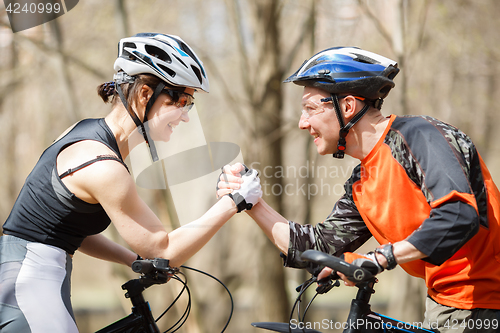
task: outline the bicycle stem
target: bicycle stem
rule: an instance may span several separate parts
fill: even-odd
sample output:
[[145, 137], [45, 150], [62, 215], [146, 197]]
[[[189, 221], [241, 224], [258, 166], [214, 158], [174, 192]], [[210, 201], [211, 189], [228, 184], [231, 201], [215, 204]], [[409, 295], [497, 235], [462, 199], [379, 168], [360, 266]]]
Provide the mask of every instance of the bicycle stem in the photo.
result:
[[371, 307], [369, 303], [372, 294], [375, 292], [373, 288], [375, 282], [367, 282], [360, 286], [355, 299], [352, 300], [351, 305], [350, 311], [347, 320], [347, 326], [342, 333], [358, 333], [365, 332], [364, 328], [360, 327], [358, 320], [365, 317], [363, 316], [371, 311]]
[[150, 310], [149, 302], [145, 301], [144, 297], [142, 292], [151, 285], [144, 285], [140, 279], [133, 279], [122, 285], [122, 289], [127, 291], [125, 297], [130, 299], [133, 306], [132, 309], [132, 313], [139, 316], [146, 318], [148, 323], [151, 323], [148, 328], [148, 332], [155, 333], [161, 333], [158, 327], [155, 323], [155, 321]]

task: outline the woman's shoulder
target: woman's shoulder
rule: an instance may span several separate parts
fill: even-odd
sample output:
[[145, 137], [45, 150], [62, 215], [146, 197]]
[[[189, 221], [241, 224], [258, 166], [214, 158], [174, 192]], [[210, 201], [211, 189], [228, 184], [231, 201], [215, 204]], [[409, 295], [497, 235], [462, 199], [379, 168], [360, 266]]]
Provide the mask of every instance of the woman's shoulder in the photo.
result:
[[80, 128], [83, 127], [82, 131], [88, 134], [89, 128], [87, 127], [92, 126], [98, 128], [97, 126], [103, 121], [103, 118], [88, 118], [79, 121], [68, 127], [58, 138], [53, 141], [53, 144], [58, 142], [63, 138], [65, 137], [76, 128]]
[[104, 144], [100, 142], [92, 140], [84, 140], [73, 144], [61, 151], [57, 158], [57, 172], [61, 177], [63, 182], [73, 193], [89, 203], [96, 203], [90, 198], [95, 196], [95, 192], [113, 185], [120, 181], [126, 181], [126, 177], [132, 181], [127, 169], [121, 160], [114, 151]]
[[79, 141], [61, 150], [57, 158], [57, 165], [59, 171], [66, 168], [73, 168], [77, 166], [95, 158], [102, 155], [109, 156], [113, 156], [118, 158], [117, 154], [110, 148], [105, 144], [101, 142], [88, 139], [90, 140], [85, 140]]

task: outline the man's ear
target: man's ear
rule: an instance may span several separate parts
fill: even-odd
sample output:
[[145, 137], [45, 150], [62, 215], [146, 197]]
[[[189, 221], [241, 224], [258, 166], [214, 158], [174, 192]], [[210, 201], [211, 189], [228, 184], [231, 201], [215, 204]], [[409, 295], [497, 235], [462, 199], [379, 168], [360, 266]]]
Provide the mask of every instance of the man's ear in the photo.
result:
[[343, 99], [344, 103], [344, 116], [347, 121], [349, 121], [356, 113], [357, 104], [357, 100], [351, 95], [348, 95]]

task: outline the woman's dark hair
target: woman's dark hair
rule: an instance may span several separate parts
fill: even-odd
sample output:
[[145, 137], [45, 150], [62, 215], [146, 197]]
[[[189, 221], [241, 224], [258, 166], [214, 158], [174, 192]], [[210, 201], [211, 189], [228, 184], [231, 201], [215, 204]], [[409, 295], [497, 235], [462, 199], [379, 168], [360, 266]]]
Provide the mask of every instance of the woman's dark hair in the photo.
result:
[[[133, 83], [125, 83], [121, 85], [122, 90], [129, 105], [133, 105], [134, 99], [142, 85], [148, 85], [153, 91], [162, 80], [153, 75], [147, 74], [140, 74], [135, 76], [136, 78]], [[97, 87], [97, 93], [102, 99], [105, 103], [112, 103], [114, 106], [120, 99], [116, 90], [114, 81], [110, 81], [102, 84]]]

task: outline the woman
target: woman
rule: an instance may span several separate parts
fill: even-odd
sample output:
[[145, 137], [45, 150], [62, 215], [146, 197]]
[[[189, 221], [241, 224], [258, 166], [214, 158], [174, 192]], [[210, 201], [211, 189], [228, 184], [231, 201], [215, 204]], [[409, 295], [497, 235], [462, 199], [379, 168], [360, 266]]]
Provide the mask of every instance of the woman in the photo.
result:
[[[199, 250], [234, 213], [255, 203], [262, 194], [256, 173], [246, 175], [240, 189], [228, 196], [224, 196], [201, 218], [168, 234], [157, 217], [140, 198], [124, 161], [128, 154], [132, 135], [138, 128], [149, 147], [153, 161], [158, 159], [153, 140], [168, 141], [173, 130], [179, 123], [190, 121], [187, 113], [193, 104], [193, 93], [199, 90], [208, 91], [208, 81], [201, 62], [189, 46], [178, 37], [159, 34], [139, 34], [119, 41], [119, 54], [114, 67], [117, 72], [113, 81], [98, 86], [98, 94], [105, 102], [112, 101], [112, 112], [103, 119], [87, 119], [78, 123], [47, 148], [26, 181], [8, 219], [3, 226], [5, 236], [0, 237], [0, 329], [3, 333], [16, 332], [78, 332], [70, 304], [70, 288], [71, 258], [76, 250], [98, 258], [130, 266], [139, 255], [148, 258], [160, 257], [170, 259], [171, 266], [179, 266]], [[132, 251], [115, 243], [100, 234], [109, 225], [111, 220]]]

